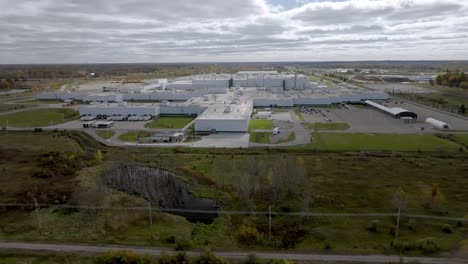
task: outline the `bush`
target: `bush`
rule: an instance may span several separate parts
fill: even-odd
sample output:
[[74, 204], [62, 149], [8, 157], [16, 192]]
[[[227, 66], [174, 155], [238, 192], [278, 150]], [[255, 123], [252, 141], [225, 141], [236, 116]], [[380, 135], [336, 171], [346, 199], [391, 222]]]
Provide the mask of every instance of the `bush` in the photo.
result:
[[289, 260], [283, 259], [281, 260], [270, 260], [266, 263], [269, 264], [293, 264], [295, 263]]
[[260, 264], [263, 262], [257, 257], [255, 256], [257, 255], [251, 254], [250, 253], [244, 261], [242, 261], [242, 264]]
[[331, 243], [333, 242], [331, 242], [327, 240], [327, 241], [324, 242], [323, 249], [326, 250], [330, 250], [334, 248], [334, 245]]
[[413, 231], [417, 229], [416, 228], [417, 223], [414, 219], [410, 219], [407, 224], [408, 229]]
[[454, 229], [453, 231], [453, 227], [449, 224], [444, 224], [441, 226], [441, 230], [446, 233], [449, 234], [453, 233]]
[[162, 253], [160, 258], [158, 262], [160, 264], [190, 264], [191, 262], [191, 261], [188, 256], [184, 253], [179, 253], [173, 256], [165, 255], [167, 254]]
[[192, 244], [191, 241], [187, 240], [178, 240], [175, 245], [175, 250], [177, 251], [181, 251], [190, 250], [192, 248]]
[[262, 240], [262, 236], [261, 235], [255, 227], [251, 226], [241, 225], [239, 228], [237, 238], [238, 242], [245, 245], [249, 245], [260, 244]]
[[379, 220], [373, 220], [367, 225], [366, 229], [371, 232], [377, 232], [378, 230], [378, 228]]
[[174, 244], [176, 241], [176, 237], [173, 235], [170, 236], [165, 239], [166, 244], [167, 243]]
[[155, 259], [148, 255], [141, 255], [134, 253], [130, 251], [109, 251], [104, 253], [99, 256], [98, 257], [96, 261], [97, 264], [151, 264], [156, 263]]
[[196, 259], [194, 263], [197, 264], [230, 264], [226, 260], [209, 252], [207, 252], [201, 255], [197, 258]]
[[391, 242], [391, 246], [395, 249], [399, 251], [408, 251], [419, 250], [423, 252], [424, 253], [434, 253], [440, 250], [440, 248], [437, 243], [434, 237], [428, 237], [413, 242], [407, 241], [393, 241]]
[[34, 128], [33, 132], [39, 133], [37, 132], [41, 132], [44, 130], [41, 128]]

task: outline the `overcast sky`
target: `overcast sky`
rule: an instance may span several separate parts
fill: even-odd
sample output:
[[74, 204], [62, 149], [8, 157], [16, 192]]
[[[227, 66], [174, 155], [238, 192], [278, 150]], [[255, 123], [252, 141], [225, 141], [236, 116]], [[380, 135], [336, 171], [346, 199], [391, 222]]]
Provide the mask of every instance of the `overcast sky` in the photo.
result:
[[405, 60], [468, 59], [468, 0], [247, 0], [0, 0], [0, 63], [102, 63], [125, 62], [198, 62], [247, 61], [317, 61], [340, 60]]

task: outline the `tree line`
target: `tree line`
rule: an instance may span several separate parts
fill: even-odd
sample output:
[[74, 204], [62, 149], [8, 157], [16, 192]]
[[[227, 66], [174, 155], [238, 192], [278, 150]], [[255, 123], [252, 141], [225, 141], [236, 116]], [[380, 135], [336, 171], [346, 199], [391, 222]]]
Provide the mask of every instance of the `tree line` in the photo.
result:
[[435, 82], [436, 84], [441, 85], [452, 87], [457, 87], [461, 88], [466, 89], [468, 88], [468, 76], [463, 72], [445, 72], [447, 73], [437, 75]]
[[9, 79], [0, 79], [0, 90], [7, 90], [14, 89], [16, 86], [16, 81], [13, 79], [7, 78]]

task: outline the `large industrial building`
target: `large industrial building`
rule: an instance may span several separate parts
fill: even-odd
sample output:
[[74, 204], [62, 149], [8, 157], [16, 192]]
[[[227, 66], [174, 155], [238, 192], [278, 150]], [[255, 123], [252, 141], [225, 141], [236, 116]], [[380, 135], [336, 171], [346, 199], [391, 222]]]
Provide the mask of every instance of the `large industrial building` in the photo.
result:
[[[54, 92], [38, 94], [37, 99], [78, 100], [94, 103], [79, 108], [80, 114], [86, 121], [95, 118], [114, 120], [124, 120], [130, 117], [137, 120], [141, 117], [150, 117], [155, 118], [161, 115], [197, 115], [194, 124], [196, 132], [247, 132], [249, 121], [255, 107], [293, 107], [299, 105], [327, 105], [339, 103], [358, 103], [368, 100], [383, 100], [388, 99], [388, 93], [361, 90], [357, 87], [341, 86], [337, 89], [324, 88], [316, 83], [311, 83], [307, 77], [303, 75], [276, 72], [272, 71], [261, 71], [257, 72], [239, 72], [235, 74], [216, 74], [198, 75], [161, 84], [154, 85], [152, 89], [146, 88], [136, 93], [134, 89], [130, 92], [86, 93]], [[138, 102], [159, 101], [161, 103], [138, 103]]]

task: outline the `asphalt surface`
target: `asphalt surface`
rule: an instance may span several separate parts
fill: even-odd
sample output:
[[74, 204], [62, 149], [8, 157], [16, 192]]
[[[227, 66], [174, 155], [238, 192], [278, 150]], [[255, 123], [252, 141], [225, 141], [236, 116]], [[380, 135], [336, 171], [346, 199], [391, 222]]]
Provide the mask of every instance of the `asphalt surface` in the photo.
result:
[[[265, 259], [285, 259], [297, 261], [313, 261], [336, 262], [343, 263], [347, 262], [370, 263], [412, 263], [443, 264], [457, 264], [468, 263], [468, 259], [452, 258], [420, 257], [408, 257], [400, 258], [400, 256], [390, 255], [335, 255], [321, 254], [289, 253], [261, 252], [254, 251], [242, 252], [213, 251], [215, 254], [227, 259], [245, 259], [248, 255], [255, 254], [258, 258]], [[36, 251], [64, 252], [69, 253], [100, 253], [112, 250], [130, 250], [136, 253], [143, 254], [148, 254], [158, 256], [163, 252], [170, 254], [177, 253], [171, 249], [155, 248], [151, 248], [124, 246], [106, 245], [97, 246], [78, 244], [55, 244], [0, 241], [0, 248], [5, 249]], [[189, 251], [186, 254], [194, 256], [199, 255], [201, 252]]]

